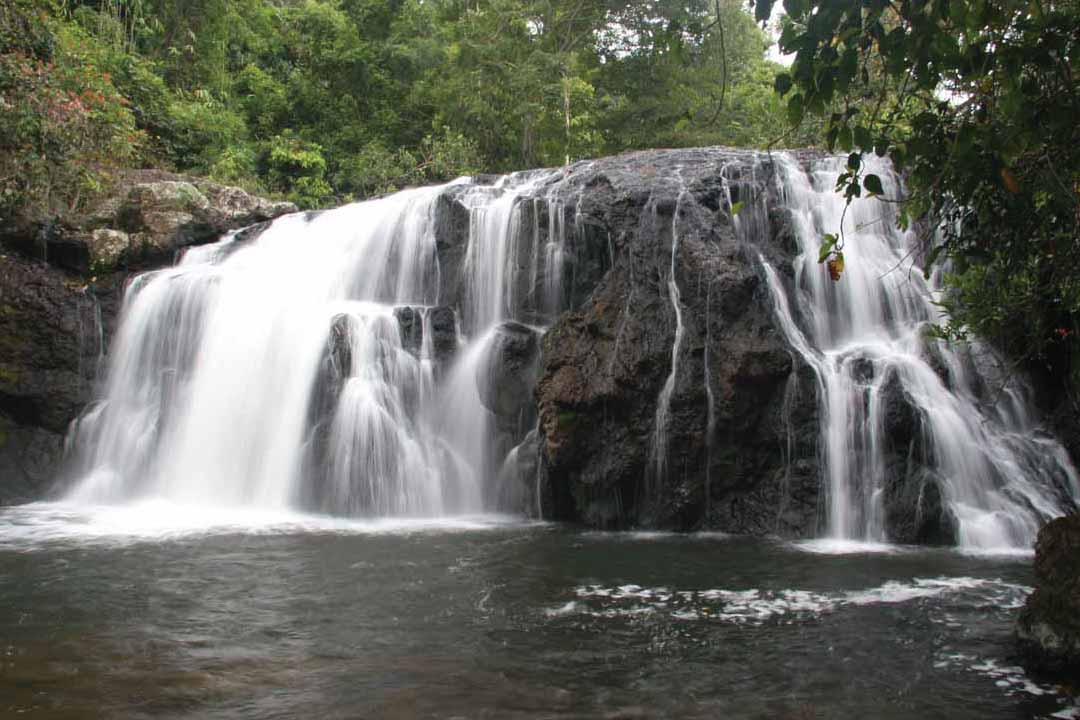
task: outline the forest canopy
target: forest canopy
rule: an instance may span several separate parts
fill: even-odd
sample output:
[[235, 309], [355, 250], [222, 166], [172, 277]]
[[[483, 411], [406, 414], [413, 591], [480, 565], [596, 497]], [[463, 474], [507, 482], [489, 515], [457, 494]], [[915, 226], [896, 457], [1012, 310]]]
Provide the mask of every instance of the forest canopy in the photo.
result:
[[79, 202], [109, 164], [165, 166], [285, 196], [308, 208], [474, 172], [494, 172], [553, 165], [633, 148], [719, 144], [755, 146], [775, 139], [785, 108], [772, 89], [778, 66], [766, 59], [768, 37], [741, 0], [639, 0], [631, 3], [591, 0], [11, 0], [0, 13], [0, 97], [4, 101], [2, 191], [8, 204], [31, 199], [51, 204]]

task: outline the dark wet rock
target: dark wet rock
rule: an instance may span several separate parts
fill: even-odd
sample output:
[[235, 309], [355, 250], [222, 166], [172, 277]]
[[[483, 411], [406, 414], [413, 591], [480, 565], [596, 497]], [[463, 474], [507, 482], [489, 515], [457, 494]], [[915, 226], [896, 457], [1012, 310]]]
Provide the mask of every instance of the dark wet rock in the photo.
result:
[[408, 352], [417, 357], [421, 357], [426, 333], [431, 333], [431, 346], [430, 351], [438, 371], [442, 372], [448, 368], [457, 348], [457, 331], [455, 314], [452, 308], [444, 306], [430, 307], [401, 306], [394, 309], [394, 315], [398, 324], [402, 347]]
[[1073, 683], [1080, 681], [1080, 513], [1050, 521], [1039, 533], [1035, 554], [1035, 588], [1020, 614], [1016, 629], [1020, 649], [1028, 666], [1055, 678]]
[[327, 339], [322, 353], [309, 404], [307, 421], [309, 442], [306, 448], [304, 475], [307, 480], [303, 487], [299, 500], [306, 509], [320, 511], [326, 509], [322, 505], [326, 495], [326, 475], [325, 468], [328, 455], [331, 428], [341, 393], [353, 369], [353, 335], [357, 328], [357, 319], [347, 314], [338, 314], [332, 318], [327, 329]]
[[423, 340], [423, 319], [421, 311], [413, 307], [407, 306], [394, 308], [394, 314], [399, 326], [401, 341], [403, 348], [414, 355], [419, 355]]
[[889, 375], [880, 389], [880, 401], [884, 407], [883, 420], [883, 435], [893, 448], [905, 453], [912, 442], [921, 431], [922, 421], [919, 410], [905, 390], [899, 377], [895, 372], [889, 371]]
[[[812, 376], [790, 393], [791, 377], [807, 379], [774, 322], [771, 299], [755, 256], [758, 251], [773, 259], [780, 253], [770, 237], [760, 238], [758, 248], [749, 248], [728, 217], [726, 191], [733, 183], [748, 203], [759, 200], [767, 208], [778, 200], [767, 193], [768, 159], [748, 153], [694, 150], [636, 153], [573, 166], [555, 195], [576, 198], [575, 214], [589, 218], [589, 233], [575, 235], [569, 251], [574, 257], [595, 258], [571, 283], [571, 312], [562, 316], [544, 337], [542, 375], [537, 387], [544, 481], [550, 487], [553, 516], [603, 527], [648, 526], [684, 529], [707, 526], [736, 532], [810, 534], [817, 528], [818, 486], [815, 457], [816, 389]], [[657, 400], [670, 373], [677, 322], [667, 283], [676, 237], [675, 274], [684, 329], [665, 434], [655, 443]]]
[[439, 305], [448, 306], [457, 305], [463, 294], [462, 277], [468, 243], [470, 222], [470, 211], [463, 201], [464, 188], [451, 188], [436, 201], [434, 230], [440, 269], [440, 294], [438, 299]]
[[55, 475], [62, 457], [63, 438], [68, 426], [92, 396], [100, 356], [102, 335], [97, 302], [91, 290], [79, 281], [69, 279], [50, 267], [10, 255], [0, 255], [0, 480], [0, 504], [41, 496]]
[[325, 357], [325, 368], [327, 375], [339, 384], [352, 373], [352, 346], [356, 320], [351, 316], [343, 314], [334, 317], [331, 321]]
[[894, 542], [935, 545], [954, 545], [957, 541], [957, 523], [944, 500], [942, 480], [936, 473], [925, 467], [909, 461], [906, 466], [907, 474], [890, 476], [884, 499], [887, 538]]
[[883, 500], [886, 536], [893, 542], [947, 545], [956, 544], [957, 523], [944, 500], [943, 479], [929, 467], [929, 441], [923, 430], [923, 419], [915, 404], [905, 391], [899, 377], [890, 370], [890, 374], [880, 389], [880, 402], [884, 405], [882, 439], [885, 444], [885, 483]]
[[524, 439], [507, 454], [497, 478], [499, 492], [497, 506], [508, 511], [521, 513], [534, 517], [546, 517], [545, 508], [549, 501], [544, 498], [544, 488], [540, 483], [540, 464], [541, 460], [539, 431], [535, 427], [525, 435]]
[[31, 501], [40, 499], [44, 491], [51, 487], [58, 469], [58, 462], [63, 450], [63, 436], [38, 427], [21, 425], [4, 413], [0, 413], [0, 477], [3, 481], [0, 485], [0, 505]]
[[432, 344], [434, 353], [437, 360], [442, 363], [447, 363], [452, 359], [457, 349], [458, 342], [456, 317], [452, 308], [445, 306], [441, 306], [430, 309], [430, 322], [432, 333]]
[[534, 388], [540, 369], [540, 344], [538, 333], [531, 328], [516, 322], [504, 322], [494, 329], [487, 356], [487, 362], [478, 367], [476, 381], [482, 403], [498, 417], [516, 419], [531, 406]]
[[872, 359], [863, 357], [850, 359], [850, 375], [855, 381], [863, 383], [869, 383], [873, 380], [876, 371]]

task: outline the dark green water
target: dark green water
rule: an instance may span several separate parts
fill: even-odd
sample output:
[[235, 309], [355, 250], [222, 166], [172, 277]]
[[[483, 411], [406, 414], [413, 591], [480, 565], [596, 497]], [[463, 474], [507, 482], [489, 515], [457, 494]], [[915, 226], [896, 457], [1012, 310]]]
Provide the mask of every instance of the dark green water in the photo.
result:
[[1030, 558], [974, 557], [937, 549], [823, 554], [778, 541], [710, 536], [585, 533], [553, 525], [525, 525], [489, 520], [448, 523], [353, 524], [330, 521], [240, 517], [208, 530], [177, 508], [152, 507], [90, 516], [47, 506], [0, 510], [0, 717], [66, 718], [974, 718], [1072, 717], [1071, 701], [1012, 666], [1011, 625], [1031, 582]]

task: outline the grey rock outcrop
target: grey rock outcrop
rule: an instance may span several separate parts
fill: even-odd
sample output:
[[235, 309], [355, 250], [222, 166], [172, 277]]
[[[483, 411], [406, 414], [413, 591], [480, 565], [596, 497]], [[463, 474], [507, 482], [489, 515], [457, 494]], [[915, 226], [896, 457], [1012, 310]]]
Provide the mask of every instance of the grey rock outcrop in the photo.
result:
[[123, 269], [140, 269], [171, 263], [181, 248], [213, 241], [226, 232], [265, 221], [298, 210], [292, 203], [268, 200], [242, 190], [201, 179], [158, 171], [130, 171], [117, 178], [106, 196], [95, 201], [90, 210], [46, 218], [15, 218], [0, 230], [0, 243], [73, 273], [100, 275]]
[[486, 361], [478, 370], [476, 380], [481, 402], [499, 418], [515, 419], [532, 405], [533, 392], [539, 374], [541, 357], [539, 332], [517, 322], [505, 322], [495, 328]]
[[956, 544], [956, 523], [944, 501], [941, 477], [928, 467], [928, 439], [923, 430], [923, 419], [914, 402], [907, 396], [895, 371], [890, 371], [880, 391], [879, 401], [885, 406], [884, 423], [881, 434], [885, 447], [886, 481], [883, 500], [886, 527], [893, 542], [941, 545]]

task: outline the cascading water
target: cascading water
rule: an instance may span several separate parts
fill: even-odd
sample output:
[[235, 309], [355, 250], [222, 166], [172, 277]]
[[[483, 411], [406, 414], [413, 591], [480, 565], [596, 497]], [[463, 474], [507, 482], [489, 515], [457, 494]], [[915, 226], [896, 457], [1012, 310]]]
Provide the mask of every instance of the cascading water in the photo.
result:
[[656, 479], [662, 479], [667, 469], [667, 428], [669, 420], [671, 398], [674, 391], [678, 375], [678, 366], [684, 332], [680, 292], [676, 276], [676, 265], [679, 248], [679, 234], [678, 221], [684, 192], [680, 191], [672, 216], [670, 265], [668, 271], [666, 285], [668, 297], [676, 323], [672, 348], [670, 371], [657, 399], [657, 406], [653, 432], [652, 459], [654, 466], [652, 470]]
[[[634, 202], [616, 195], [617, 234], [603, 225], [583, 210], [582, 192], [604, 179], [589, 164], [405, 192], [327, 212], [281, 218], [252, 241], [243, 232], [186, 253], [178, 266], [137, 276], [129, 287], [118, 333], [111, 344], [103, 396], [84, 413], [70, 437], [78, 476], [68, 497], [88, 505], [157, 497], [191, 506], [286, 508], [359, 516], [434, 516], [542, 506], [539, 429], [531, 393], [539, 363], [537, 338], [561, 311], [581, 301], [619, 261], [628, 273], [625, 295], [613, 296], [610, 336], [607, 382], [629, 343], [644, 337], [631, 321], [638, 307], [659, 301], [670, 314], [675, 336], [663, 352], [662, 385], [649, 388], [651, 432], [637, 435], [650, 448], [639, 472], [651, 491], [666, 491], [668, 450], [678, 449], [681, 477], [696, 472], [680, 446], [690, 419], [690, 369], [703, 371], [704, 513], [719, 476], [710, 470], [724, 443], [722, 415], [733, 391], [713, 368], [725, 362], [724, 283], [699, 271], [696, 294], [704, 299], [704, 324], [687, 310], [696, 303], [689, 267], [701, 267], [702, 232], [728, 211], [745, 257], [759, 260], [773, 298], [774, 315], [792, 354], [809, 366], [817, 382], [789, 376], [782, 405], [789, 416], [800, 392], [816, 390], [820, 428], [819, 455], [830, 537], [878, 541], [892, 539], [889, 493], [915, 486], [919, 498], [904, 498], [903, 507], [946, 508], [955, 536], [915, 538], [983, 547], [1030, 547], [1040, 523], [1072, 506], [1080, 491], [1064, 448], [1036, 431], [1022, 386], [1012, 381], [996, 392], [984, 349], [960, 350], [928, 338], [924, 329], [939, 318], [931, 285], [902, 263], [914, 238], [895, 229], [889, 205], [861, 199], [843, 217], [848, 267], [838, 284], [816, 263], [821, 235], [839, 230], [844, 201], [832, 190], [842, 161], [817, 161], [810, 174], [792, 156], [734, 155], [699, 153], [679, 163], [673, 177], [635, 185]], [[788, 211], [800, 253], [793, 261], [795, 294], [789, 300], [782, 275], [756, 252], [771, 236], [768, 207], [752, 190], [767, 181]], [[888, 421], [899, 407], [915, 417], [905, 478], [897, 479]], [[797, 460], [796, 428], [785, 416], [783, 455], [789, 465]], [[657, 300], [641, 270], [643, 257], [655, 258]], [[874, 168], [892, 194], [898, 183], [886, 168]]]
[[[297, 215], [279, 219], [252, 243], [229, 236], [214, 245], [189, 250], [178, 266], [138, 276], [129, 287], [102, 399], [81, 418], [74, 431], [79, 477], [68, 498], [81, 503], [113, 503], [142, 498], [160, 498], [188, 505], [294, 507], [350, 515], [439, 515], [493, 510], [489, 483], [497, 458], [492, 458], [492, 411], [481, 402], [479, 387], [495, 327], [526, 303], [517, 279], [519, 258], [532, 253], [549, 267], [525, 271], [545, 281], [544, 311], [557, 302], [558, 279], [550, 269], [564, 238], [525, 223], [522, 199], [552, 173], [505, 177], [495, 186], [456, 187], [471, 215], [461, 281], [460, 324], [451, 308], [437, 307], [444, 284], [436, 246], [435, 205], [448, 186], [408, 191], [312, 216]], [[519, 245], [545, 242], [557, 251], [534, 252]]]
[[[932, 482], [938, 487], [955, 527], [955, 540], [962, 546], [981, 548], [1031, 547], [1042, 521], [1072, 507], [1078, 494], [1075, 472], [1061, 446], [1051, 438], [1037, 434], [1026, 410], [1028, 403], [1018, 379], [996, 388], [987, 349], [976, 344], [964, 350], [935, 340], [927, 332], [929, 325], [942, 319], [934, 300], [934, 289], [908, 260], [915, 236], [897, 229], [890, 205], [873, 199], [855, 200], [845, 213], [843, 198], [833, 190], [844, 160], [832, 159], [816, 162], [810, 174], [788, 156], [780, 156], [777, 182], [800, 248], [794, 266], [798, 313], [793, 312], [777, 272], [761, 258], [781, 329], [791, 345], [817, 376], [821, 421], [820, 453], [828, 492], [828, 531], [831, 538], [888, 541], [884, 514], [887, 484], [885, 416], [899, 402], [910, 405], [919, 416], [919, 452], [927, 474], [920, 480], [918, 507]], [[846, 268], [840, 281], [834, 283], [817, 260], [823, 234], [840, 230], [842, 222]], [[882, 178], [886, 197], [899, 197], [899, 181], [886, 165], [867, 168]]]

